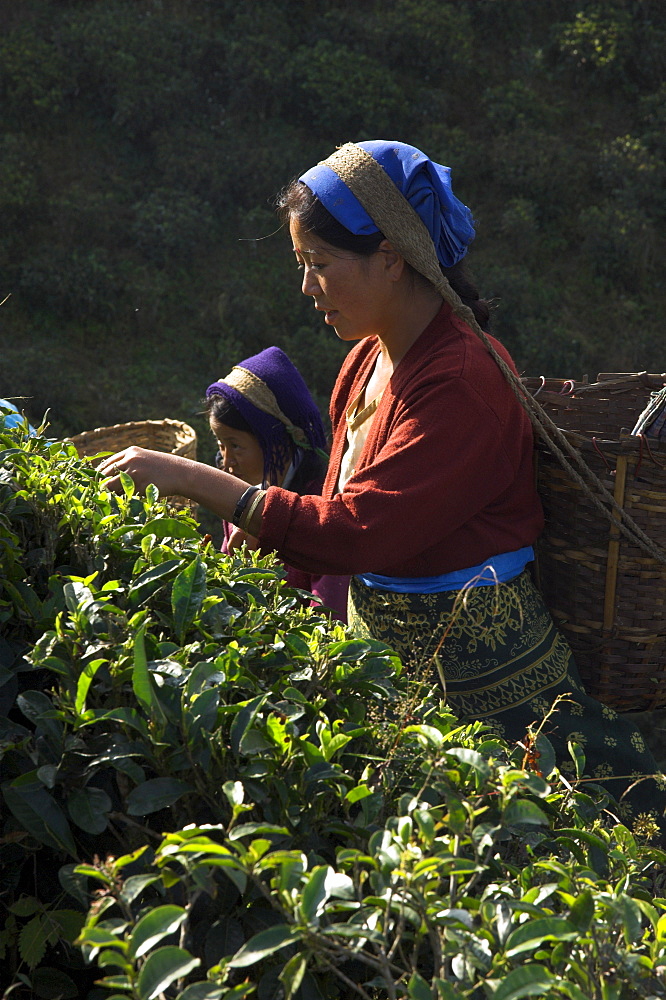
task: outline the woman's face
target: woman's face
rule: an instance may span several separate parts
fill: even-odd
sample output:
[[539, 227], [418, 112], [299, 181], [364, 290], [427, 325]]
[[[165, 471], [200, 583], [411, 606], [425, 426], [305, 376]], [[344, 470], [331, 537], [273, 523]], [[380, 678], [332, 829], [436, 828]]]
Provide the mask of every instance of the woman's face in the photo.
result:
[[391, 318], [394, 286], [390, 273], [392, 255], [378, 252], [369, 257], [361, 257], [334, 247], [302, 228], [294, 218], [289, 225], [299, 269], [303, 272], [302, 293], [313, 297], [315, 309], [324, 313], [324, 321], [333, 327], [338, 337], [344, 341], [352, 341], [375, 335], [381, 335]]
[[217, 439], [221, 455], [221, 468], [225, 471], [250, 484], [258, 484], [262, 482], [263, 478], [264, 461], [263, 452], [258, 440], [253, 434], [240, 430], [235, 429], [218, 421], [212, 416], [209, 421], [212, 432]]

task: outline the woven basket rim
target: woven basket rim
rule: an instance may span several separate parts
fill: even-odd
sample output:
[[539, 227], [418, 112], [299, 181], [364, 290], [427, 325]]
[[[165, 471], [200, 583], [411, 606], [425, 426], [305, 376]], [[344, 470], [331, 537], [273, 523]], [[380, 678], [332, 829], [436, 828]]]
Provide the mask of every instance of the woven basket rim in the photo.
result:
[[[663, 388], [666, 383], [666, 373], [651, 373], [645, 371], [634, 373], [599, 373], [595, 381], [533, 376], [525, 376], [520, 380], [542, 404], [567, 413], [570, 418], [566, 426], [559, 425], [557, 412], [552, 418], [573, 446], [584, 451], [591, 449], [614, 455], [638, 453], [642, 454], [647, 447], [650, 454], [662, 458], [666, 455], [666, 443], [655, 439], [645, 444], [644, 435], [635, 435], [626, 427], [617, 427], [617, 434], [606, 430], [596, 433], [574, 426], [573, 421], [579, 413], [582, 418], [587, 417], [597, 401], [607, 400], [611, 403], [634, 391], [654, 391]], [[536, 446], [541, 450], [548, 449], [540, 439]], [[558, 391], [567, 386], [568, 392]]]
[[598, 373], [595, 380], [591, 381], [588, 376], [576, 379], [562, 377], [540, 376], [522, 376], [521, 381], [524, 385], [541, 384], [571, 384], [575, 390], [586, 395], [596, 390], [601, 391], [609, 391], [614, 384], [618, 388], [624, 385], [628, 388], [640, 386], [651, 389], [661, 388], [666, 382], [666, 373], [651, 373], [646, 370], [632, 373], [625, 373], [603, 372]]
[[149, 426], [168, 426], [174, 429], [181, 429], [187, 432], [191, 432], [191, 436], [196, 437], [196, 431], [187, 422], [171, 418], [164, 418], [160, 419], [150, 419], [117, 423], [112, 425], [97, 427], [93, 429], [81, 431], [74, 435], [67, 436], [65, 440], [75, 442], [94, 435], [100, 435], [122, 430], [127, 430], [135, 428], [139, 429]]

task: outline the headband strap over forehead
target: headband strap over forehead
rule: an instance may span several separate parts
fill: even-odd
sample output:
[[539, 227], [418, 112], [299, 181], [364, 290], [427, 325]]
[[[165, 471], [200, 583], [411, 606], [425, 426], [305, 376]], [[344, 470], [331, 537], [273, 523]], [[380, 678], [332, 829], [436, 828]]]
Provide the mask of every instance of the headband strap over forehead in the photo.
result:
[[411, 266], [430, 281], [448, 303], [460, 309], [461, 303], [441, 271], [434, 244], [426, 225], [382, 167], [365, 149], [355, 143], [347, 143], [338, 149], [322, 163], [329, 167], [352, 192], [379, 229]]
[[264, 381], [248, 369], [241, 366], [234, 366], [229, 374], [219, 381], [236, 390], [251, 403], [260, 410], [274, 417], [281, 422], [297, 445], [306, 448], [310, 447], [305, 431], [300, 427], [295, 426], [284, 413], [281, 409], [273, 392]]

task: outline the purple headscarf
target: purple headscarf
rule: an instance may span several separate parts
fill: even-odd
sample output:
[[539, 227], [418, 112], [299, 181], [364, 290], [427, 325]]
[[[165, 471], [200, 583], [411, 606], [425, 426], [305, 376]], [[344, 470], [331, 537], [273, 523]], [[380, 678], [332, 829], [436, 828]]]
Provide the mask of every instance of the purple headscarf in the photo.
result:
[[239, 412], [259, 441], [264, 457], [264, 484], [276, 483], [279, 475], [294, 457], [296, 448], [326, 450], [325, 433], [320, 413], [301, 375], [285, 353], [274, 345], [241, 362], [225, 378], [211, 384], [206, 391], [206, 399], [221, 395]]
[[[475, 235], [473, 220], [470, 210], [454, 196], [451, 186], [450, 168], [436, 163], [415, 147], [398, 141], [373, 140], [356, 143], [379, 163], [425, 224], [433, 241], [440, 264], [448, 268], [463, 258]], [[308, 186], [334, 218], [354, 235], [369, 235], [379, 231], [378, 227], [337, 173], [321, 162], [298, 178]]]

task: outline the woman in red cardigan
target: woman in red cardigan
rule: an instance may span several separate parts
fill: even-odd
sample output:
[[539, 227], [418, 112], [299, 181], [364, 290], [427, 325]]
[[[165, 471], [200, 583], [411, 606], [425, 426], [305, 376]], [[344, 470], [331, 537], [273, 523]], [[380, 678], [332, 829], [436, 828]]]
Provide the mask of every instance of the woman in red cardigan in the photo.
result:
[[[516, 371], [508, 354], [494, 338], [478, 336], [488, 312], [460, 268], [474, 233], [472, 214], [451, 192], [450, 171], [407, 144], [379, 140], [344, 146], [284, 190], [278, 207], [290, 230], [295, 261], [302, 274], [302, 290], [340, 339], [354, 344], [337, 379], [331, 402], [333, 445], [322, 496], [300, 495], [280, 487], [249, 488], [230, 475], [177, 457], [131, 448], [108, 459], [102, 471], [113, 478], [122, 468], [143, 488], [152, 481], [162, 492], [188, 496], [240, 527], [235, 543], [252, 536], [264, 552], [274, 550], [291, 565], [310, 573], [351, 574], [349, 624], [356, 633], [385, 640], [398, 651], [413, 672], [438, 673], [449, 704], [462, 718], [486, 720], [511, 741], [523, 740], [528, 726], [548, 715], [557, 694], [568, 694], [548, 720], [548, 734], [564, 767], [570, 739], [584, 746], [588, 771], [619, 798], [636, 776], [657, 770], [639, 732], [628, 721], [584, 694], [568, 645], [556, 629], [526, 569], [543, 519], [534, 485], [531, 427], [500, 366]], [[620, 803], [623, 810], [658, 808], [659, 793], [652, 780], [643, 782]]]

